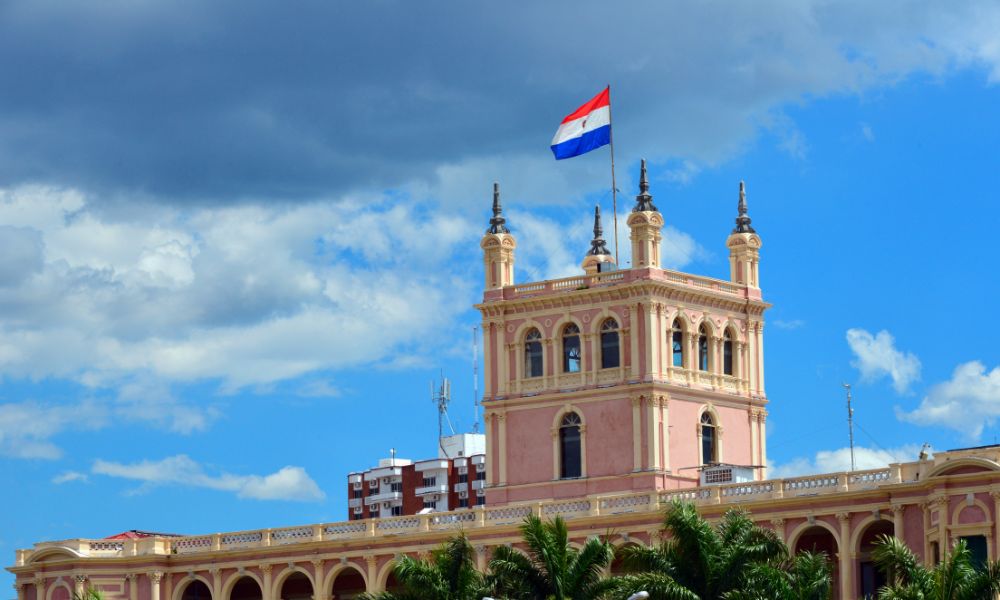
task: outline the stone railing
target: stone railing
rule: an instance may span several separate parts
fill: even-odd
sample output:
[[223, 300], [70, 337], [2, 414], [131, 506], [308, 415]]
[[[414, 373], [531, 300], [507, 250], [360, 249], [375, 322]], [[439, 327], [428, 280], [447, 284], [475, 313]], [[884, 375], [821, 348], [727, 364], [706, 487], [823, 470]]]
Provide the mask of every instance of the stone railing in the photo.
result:
[[427, 531], [517, 526], [530, 514], [549, 519], [559, 515], [566, 519], [633, 513], [649, 513], [661, 511], [669, 502], [680, 501], [706, 506], [765, 501], [800, 496], [821, 495], [872, 489], [881, 485], [900, 483], [900, 464], [881, 469], [698, 487], [648, 493], [596, 496], [490, 507], [482, 506], [454, 511], [270, 529], [192, 536], [142, 538], [137, 540], [72, 540], [38, 543], [30, 550], [17, 550], [16, 566], [27, 564], [33, 553], [55, 548], [65, 549], [77, 555], [96, 558], [167, 554], [199, 554], [237, 549], [260, 548], [315, 542], [372, 538], [387, 535]]
[[617, 271], [527, 283], [504, 288], [503, 295], [505, 299], [526, 298], [541, 295], [609, 286], [645, 279], [651, 279], [732, 296], [745, 297], [746, 287], [721, 280], [668, 270], [646, 269], [623, 269]]

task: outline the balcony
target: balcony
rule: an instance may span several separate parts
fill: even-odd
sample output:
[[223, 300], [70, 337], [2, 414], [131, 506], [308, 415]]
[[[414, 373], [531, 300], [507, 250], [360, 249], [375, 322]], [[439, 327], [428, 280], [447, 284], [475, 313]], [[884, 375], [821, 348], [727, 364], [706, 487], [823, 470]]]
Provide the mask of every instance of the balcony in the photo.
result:
[[486, 484], [485, 480], [477, 479], [471, 482], [471, 486], [473, 490], [477, 490], [484, 489]]
[[363, 474], [358, 473], [356, 474], [350, 474], [348, 477], [348, 484], [362, 484]]
[[402, 500], [403, 495], [401, 491], [399, 492], [389, 491], [387, 492], [383, 492], [364, 498], [364, 504], [368, 505], [386, 501], [391, 501]]
[[447, 494], [449, 487], [447, 483], [440, 483], [435, 485], [416, 488], [415, 493], [417, 496], [421, 496], [431, 494]]
[[458, 483], [454, 485], [454, 490], [456, 493], [459, 492], [463, 492], [468, 490], [468, 483]]
[[362, 503], [363, 498], [350, 498], [349, 501], [349, 507], [352, 508], [360, 507]]
[[448, 459], [435, 459], [415, 463], [415, 470], [419, 472], [438, 470], [448, 470]]

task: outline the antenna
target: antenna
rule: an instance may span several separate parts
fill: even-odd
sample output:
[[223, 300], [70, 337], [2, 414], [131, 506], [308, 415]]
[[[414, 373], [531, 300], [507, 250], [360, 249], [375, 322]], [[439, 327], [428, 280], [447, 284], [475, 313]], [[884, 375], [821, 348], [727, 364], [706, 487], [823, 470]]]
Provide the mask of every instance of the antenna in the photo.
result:
[[846, 389], [848, 417], [850, 450], [851, 458], [851, 471], [855, 471], [856, 469], [854, 445], [853, 424], [853, 414], [851, 388], [851, 385], [847, 383], [843, 383], [842, 386]]
[[478, 327], [473, 325], [472, 330], [473, 371], [473, 385], [474, 407], [474, 421], [472, 433], [479, 433], [479, 405], [478, 382], [478, 348], [477, 337]]
[[431, 396], [432, 402], [436, 405], [438, 410], [439, 430], [439, 447], [446, 458], [449, 458], [443, 444], [442, 439], [444, 435], [444, 425], [446, 421], [453, 436], [455, 433], [447, 413], [451, 398], [450, 380], [444, 378], [442, 372], [442, 380], [436, 391], [434, 382], [431, 382]]

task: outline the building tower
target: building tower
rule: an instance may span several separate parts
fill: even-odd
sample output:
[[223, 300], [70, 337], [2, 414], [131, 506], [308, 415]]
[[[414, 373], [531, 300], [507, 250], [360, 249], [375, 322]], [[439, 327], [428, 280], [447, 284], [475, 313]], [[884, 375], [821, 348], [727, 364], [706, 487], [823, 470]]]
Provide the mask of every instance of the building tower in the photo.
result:
[[[633, 255], [631, 268], [617, 270], [603, 237], [599, 210], [595, 210], [594, 238], [581, 264], [583, 273], [562, 279], [515, 283], [511, 277], [514, 242], [502, 220], [497, 192], [490, 229], [483, 239], [488, 284], [481, 303], [484, 367], [483, 400], [487, 461], [486, 504], [675, 489], [695, 486], [710, 473], [715, 483], [760, 479], [766, 462], [762, 346], [763, 313], [768, 307], [757, 287], [660, 268], [662, 216], [653, 203], [644, 161], [635, 206], [629, 216]], [[743, 207], [738, 225], [750, 227]], [[740, 231], [732, 236], [753, 236]]]
[[752, 288], [759, 289], [759, 250], [763, 244], [751, 224], [751, 219], [748, 215], [745, 190], [745, 183], [741, 180], [739, 187], [738, 215], [735, 221], [736, 226], [727, 240], [727, 246], [730, 250], [731, 281], [741, 285], [746, 285]]
[[594, 237], [591, 242], [591, 247], [581, 264], [585, 272], [589, 275], [615, 270], [616, 266], [614, 259], [606, 245], [606, 241], [603, 238], [603, 231], [599, 205], [595, 205], [594, 230], [593, 229]]
[[649, 186], [647, 176], [646, 162], [644, 158], [641, 162], [640, 184], [640, 192], [636, 199], [636, 204], [628, 218], [627, 223], [631, 231], [630, 236], [632, 251], [632, 268], [660, 267], [660, 246], [662, 238], [661, 230], [664, 223], [663, 218], [653, 203], [652, 197], [649, 193]]
[[516, 247], [516, 241], [505, 224], [506, 220], [502, 215], [500, 197], [499, 184], [494, 182], [493, 191], [493, 216], [490, 220], [490, 225], [483, 237], [480, 244], [484, 254], [484, 267], [487, 290], [496, 290], [513, 284], [514, 278], [514, 251]]

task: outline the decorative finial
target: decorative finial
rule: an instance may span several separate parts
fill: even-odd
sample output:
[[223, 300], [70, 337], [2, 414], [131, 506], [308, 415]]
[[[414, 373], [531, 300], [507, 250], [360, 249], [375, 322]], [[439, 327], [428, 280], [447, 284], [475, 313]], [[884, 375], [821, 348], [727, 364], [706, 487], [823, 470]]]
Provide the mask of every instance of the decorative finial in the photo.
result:
[[509, 229], [505, 226], [505, 219], [502, 215], [502, 210], [500, 200], [499, 184], [494, 181], [493, 188], [493, 216], [490, 220], [490, 226], [487, 230], [487, 233], [493, 234], [506, 233], [510, 233]]
[[591, 243], [591, 248], [587, 254], [590, 255], [606, 255], [610, 256], [610, 252], [607, 247], [605, 241], [602, 237], [603, 233], [603, 229], [601, 223], [600, 210], [599, 205], [595, 205], [594, 230], [593, 228], [594, 237]]
[[751, 224], [751, 219], [748, 215], [748, 211], [746, 202], [745, 183], [741, 179], [739, 186], [738, 216], [735, 221], [736, 225], [732, 233], [756, 233]]
[[649, 193], [649, 187], [647, 175], [646, 160], [642, 158], [641, 163], [640, 184], [639, 182], [640, 193], [636, 198], [636, 205], [633, 209], [633, 212], [658, 211], [652, 201], [652, 197]]

